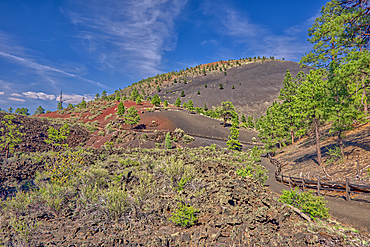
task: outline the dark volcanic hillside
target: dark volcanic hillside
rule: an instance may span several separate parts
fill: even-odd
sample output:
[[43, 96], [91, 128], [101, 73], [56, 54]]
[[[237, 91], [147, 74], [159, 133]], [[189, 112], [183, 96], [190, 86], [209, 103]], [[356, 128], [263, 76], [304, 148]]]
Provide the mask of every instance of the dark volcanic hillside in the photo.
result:
[[[309, 68], [300, 69], [300, 64], [293, 62], [270, 60], [271, 61], [248, 63], [240, 66], [228, 67], [226, 76], [222, 71], [216, 72], [212, 71], [211, 74], [194, 76], [180, 77], [185, 79], [189, 82], [185, 85], [183, 81], [162, 88], [158, 94], [163, 100], [167, 99], [169, 103], [174, 104], [177, 98], [181, 98], [182, 103], [187, 102], [190, 98], [194, 103], [194, 107], [203, 107], [205, 101], [209, 109], [212, 106], [220, 105], [221, 102], [229, 100], [233, 102], [238, 111], [247, 115], [259, 116], [264, 113], [267, 109], [277, 97], [282, 86], [282, 82], [288, 69], [294, 77], [301, 69], [304, 73], [309, 73]], [[223, 83], [223, 90], [219, 89], [219, 83]], [[180, 96], [182, 89], [185, 93], [185, 97]], [[200, 93], [198, 96], [198, 90]]]

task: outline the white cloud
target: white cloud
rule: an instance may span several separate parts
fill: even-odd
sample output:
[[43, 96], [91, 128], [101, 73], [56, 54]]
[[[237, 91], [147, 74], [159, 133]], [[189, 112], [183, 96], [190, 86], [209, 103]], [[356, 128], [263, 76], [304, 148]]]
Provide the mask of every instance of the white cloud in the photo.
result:
[[6, 93], [4, 92], [0, 92], [0, 95], [4, 95]]
[[[86, 95], [68, 94], [64, 94], [62, 95], [63, 103], [67, 103], [76, 104], [81, 103], [83, 98], [85, 98], [85, 101], [89, 101], [93, 99], [94, 98], [90, 95]], [[60, 100], [60, 96], [57, 96], [56, 99], [56, 101], [58, 101]]]
[[26, 100], [22, 99], [10, 97], [11, 98], [7, 98], [10, 100], [23, 102]]
[[[93, 54], [103, 67], [102, 69], [112, 69], [129, 73], [137, 73], [138, 70], [142, 75], [151, 75], [159, 73], [162, 62], [162, 58], [163, 52], [172, 50], [176, 47], [177, 41], [177, 35], [174, 29], [174, 22], [183, 7], [186, 3], [186, 0], [153, 0], [123, 1], [118, 0], [111, 1], [103, 6], [93, 1], [73, 1], [71, 8], [62, 11], [66, 14], [71, 22], [75, 25], [79, 33], [76, 38], [80, 38], [81, 44], [85, 50]], [[76, 4], [81, 6], [74, 9], [72, 9]]]
[[99, 82], [94, 81], [68, 72], [66, 72], [62, 70], [48, 66], [39, 64], [30, 60], [30, 59], [23, 58], [6, 53], [0, 51], [0, 56], [2, 56], [16, 61], [30, 68], [37, 69], [35, 70], [42, 71], [46, 71], [55, 72], [84, 81], [93, 84], [102, 88], [108, 89], [109, 87]]
[[19, 97], [23, 97], [23, 95], [21, 94], [16, 93], [12, 93], [11, 96]]
[[55, 99], [55, 95], [49, 95], [42, 92], [37, 92], [27, 91], [29, 92], [21, 93], [25, 96], [29, 98], [35, 99], [48, 100], [53, 100]]

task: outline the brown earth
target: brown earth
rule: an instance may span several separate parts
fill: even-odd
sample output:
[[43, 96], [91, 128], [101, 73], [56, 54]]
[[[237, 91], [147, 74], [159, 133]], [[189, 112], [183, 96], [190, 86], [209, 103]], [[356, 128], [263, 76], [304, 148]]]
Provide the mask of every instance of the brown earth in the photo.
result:
[[292, 145], [290, 145], [278, 152], [275, 158], [279, 160], [283, 165], [282, 173], [291, 175], [297, 177], [316, 178], [318, 177], [323, 180], [329, 180], [345, 182], [346, 177], [358, 183], [365, 182], [370, 183], [370, 178], [368, 169], [370, 168], [370, 137], [368, 133], [370, 132], [370, 122], [364, 125], [356, 127], [353, 131], [349, 131], [344, 139], [344, 152], [345, 156], [343, 161], [329, 162], [330, 156], [327, 149], [333, 149], [337, 144], [337, 137], [328, 133], [329, 126], [322, 127], [321, 136], [321, 140], [320, 144], [323, 162], [322, 166], [318, 166], [315, 140], [313, 136], [298, 141]]
[[[47, 151], [52, 149], [52, 145], [45, 143], [45, 141], [48, 137], [48, 133], [47, 131], [50, 126], [54, 128], [58, 129], [63, 125], [59, 124], [54, 124], [44, 119], [19, 115], [13, 115], [16, 117], [12, 122], [18, 126], [23, 126], [25, 127], [19, 131], [25, 134], [22, 139], [22, 142], [18, 145], [15, 146], [15, 152], [42, 152]], [[70, 147], [74, 147], [88, 140], [90, 134], [85, 129], [75, 125], [70, 127], [70, 136], [66, 139], [64, 143], [69, 145]], [[1, 149], [0, 154], [0, 162], [5, 156], [5, 151]], [[0, 119], [2, 120], [4, 116], [9, 114], [4, 113], [0, 113]], [[0, 128], [6, 127], [0, 121]]]

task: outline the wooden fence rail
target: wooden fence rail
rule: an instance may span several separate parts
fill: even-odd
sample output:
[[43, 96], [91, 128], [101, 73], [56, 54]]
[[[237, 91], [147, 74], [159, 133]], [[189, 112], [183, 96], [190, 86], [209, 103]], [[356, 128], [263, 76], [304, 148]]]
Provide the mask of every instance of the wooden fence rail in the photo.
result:
[[346, 197], [346, 200], [350, 201], [350, 194], [370, 194], [370, 184], [362, 184], [350, 183], [350, 179], [346, 177], [346, 181], [345, 183], [333, 181], [312, 180], [310, 179], [293, 177], [282, 174], [281, 170], [283, 166], [283, 164], [269, 156], [270, 162], [276, 166], [275, 175], [275, 180], [283, 184], [289, 185], [291, 188], [295, 187], [299, 187], [304, 191], [307, 189], [312, 189], [317, 190], [317, 194], [320, 195], [320, 190], [344, 192]]

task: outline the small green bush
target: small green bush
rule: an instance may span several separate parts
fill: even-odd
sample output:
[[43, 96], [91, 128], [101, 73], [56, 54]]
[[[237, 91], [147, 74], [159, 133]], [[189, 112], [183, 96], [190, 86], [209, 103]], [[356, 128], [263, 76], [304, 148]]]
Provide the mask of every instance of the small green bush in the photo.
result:
[[324, 197], [320, 196], [315, 196], [310, 192], [301, 192], [300, 194], [297, 187], [296, 189], [288, 191], [283, 189], [283, 195], [281, 195], [279, 201], [293, 206], [299, 208], [303, 212], [309, 214], [312, 219], [321, 218], [328, 218], [329, 216], [328, 210], [330, 209], [326, 207], [326, 201], [324, 201]]
[[194, 138], [186, 134], [183, 136], [184, 143], [185, 142], [187, 144], [193, 141], [194, 139]]
[[104, 136], [105, 135], [105, 131], [99, 131], [98, 134], [100, 136]]
[[173, 213], [169, 220], [180, 226], [185, 227], [189, 227], [195, 224], [198, 219], [199, 218], [195, 216], [195, 213], [199, 211], [190, 206], [183, 205], [179, 203], [178, 206], [178, 208], [175, 213]]

